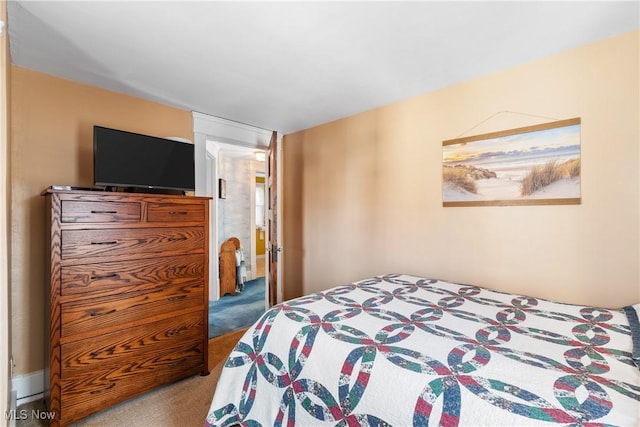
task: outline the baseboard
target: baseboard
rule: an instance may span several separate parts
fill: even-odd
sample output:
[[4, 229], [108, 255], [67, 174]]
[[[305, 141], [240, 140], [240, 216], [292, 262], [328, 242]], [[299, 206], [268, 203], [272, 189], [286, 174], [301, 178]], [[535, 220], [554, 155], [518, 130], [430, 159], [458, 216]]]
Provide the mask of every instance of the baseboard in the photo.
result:
[[15, 397], [16, 407], [31, 402], [40, 399], [44, 397], [45, 379], [45, 371], [43, 370], [38, 371], [27, 374], [14, 376], [11, 380], [12, 403]]

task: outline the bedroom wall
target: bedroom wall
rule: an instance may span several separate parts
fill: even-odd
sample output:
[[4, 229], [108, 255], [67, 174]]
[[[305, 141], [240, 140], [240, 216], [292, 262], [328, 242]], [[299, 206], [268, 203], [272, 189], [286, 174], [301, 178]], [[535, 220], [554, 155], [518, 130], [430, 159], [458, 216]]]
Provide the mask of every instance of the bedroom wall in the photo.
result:
[[[640, 302], [639, 278], [639, 116], [639, 31], [635, 31], [530, 63], [284, 137], [284, 217], [285, 283], [300, 283], [300, 294], [320, 291], [338, 284], [378, 274], [400, 272], [473, 284], [572, 303], [614, 307]], [[441, 207], [441, 152], [443, 140], [542, 123], [550, 120], [538, 116], [556, 119], [581, 117], [582, 203], [575, 206]]]
[[193, 140], [191, 112], [65, 80], [19, 67], [13, 65], [11, 79], [11, 174], [11, 248], [10, 252], [12, 345], [16, 363], [15, 374], [19, 375], [43, 369], [44, 320], [43, 316], [44, 288], [44, 200], [39, 193], [51, 184], [82, 186], [93, 186], [92, 128], [94, 124], [158, 136], [176, 136]]
[[[283, 268], [278, 273], [282, 279], [282, 298], [286, 301], [303, 295], [304, 267], [304, 235], [303, 224], [304, 218], [303, 203], [303, 192], [306, 187], [304, 180], [304, 147], [302, 143], [306, 137], [303, 132], [283, 136], [281, 172], [282, 176], [282, 211], [280, 215], [282, 226], [282, 264]], [[307, 158], [306, 163], [310, 162], [313, 158]], [[308, 191], [313, 191], [310, 186]], [[268, 263], [270, 257], [266, 257]]]

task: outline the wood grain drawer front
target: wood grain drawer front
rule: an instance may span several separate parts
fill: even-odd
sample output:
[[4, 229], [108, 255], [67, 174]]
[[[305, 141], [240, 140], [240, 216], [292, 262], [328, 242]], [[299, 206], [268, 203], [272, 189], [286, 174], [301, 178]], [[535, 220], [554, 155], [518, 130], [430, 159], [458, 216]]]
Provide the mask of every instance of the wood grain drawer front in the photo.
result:
[[184, 342], [193, 342], [202, 341], [204, 325], [204, 313], [200, 311], [178, 316], [144, 325], [136, 326], [128, 329], [73, 342], [62, 345], [61, 352], [61, 379], [67, 379], [92, 372], [97, 369], [118, 368], [126, 364], [133, 358], [153, 358], [166, 354], [167, 349], [181, 347]]
[[84, 201], [62, 200], [61, 213], [61, 221], [64, 223], [79, 223], [130, 222], [139, 222], [141, 219], [141, 207], [140, 203], [130, 202], [108, 202]]
[[61, 244], [61, 259], [110, 256], [121, 256], [126, 255], [162, 253], [173, 254], [203, 252], [205, 245], [205, 231], [203, 227], [184, 227], [180, 228], [154, 228], [130, 229], [80, 230], [63, 230], [61, 234], [62, 246]]
[[61, 380], [61, 389], [62, 393], [61, 410], [62, 417], [66, 420], [76, 420], [109, 406], [156, 387], [197, 373], [202, 369], [203, 359], [203, 339], [183, 344], [180, 348], [169, 349], [163, 354], [151, 354], [147, 357], [133, 358], [118, 366], [111, 366], [101, 369], [94, 369], [90, 374]]
[[156, 203], [149, 203], [147, 207], [147, 222], [191, 222], [195, 221], [200, 222], [204, 221], [205, 217], [205, 206], [202, 204], [178, 204]]
[[151, 292], [134, 292], [87, 300], [70, 302], [61, 304], [61, 337], [65, 338], [78, 334], [86, 334], [107, 328], [114, 331], [123, 329], [125, 324], [132, 322], [147, 323], [155, 316], [200, 306], [204, 305], [204, 285], [203, 280], [179, 286], [174, 286]]
[[204, 280], [204, 254], [171, 257], [160, 257], [136, 260], [65, 266], [61, 266], [61, 295], [80, 295], [85, 296], [109, 292], [128, 292], [147, 287], [156, 287], [172, 284], [178, 284], [197, 279]]

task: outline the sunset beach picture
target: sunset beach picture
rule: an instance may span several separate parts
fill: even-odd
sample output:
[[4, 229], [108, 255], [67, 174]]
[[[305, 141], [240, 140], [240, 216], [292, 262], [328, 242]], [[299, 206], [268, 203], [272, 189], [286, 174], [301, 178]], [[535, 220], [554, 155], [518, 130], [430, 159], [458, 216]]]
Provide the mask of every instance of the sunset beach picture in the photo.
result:
[[581, 195], [580, 184], [580, 118], [572, 119], [487, 134], [449, 140], [443, 142], [443, 182], [442, 186], [443, 206], [525, 205], [546, 204], [579, 204]]

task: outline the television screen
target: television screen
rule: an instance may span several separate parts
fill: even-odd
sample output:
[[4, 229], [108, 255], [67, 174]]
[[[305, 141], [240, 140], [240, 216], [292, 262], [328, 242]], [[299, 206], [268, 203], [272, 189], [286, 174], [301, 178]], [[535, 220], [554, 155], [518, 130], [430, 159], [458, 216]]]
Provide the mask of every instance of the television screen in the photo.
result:
[[133, 188], [159, 189], [189, 191], [195, 190], [194, 153], [194, 145], [189, 143], [176, 141], [98, 126], [94, 126], [94, 183], [99, 186]]

